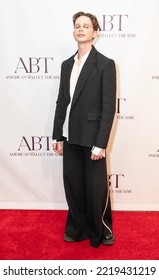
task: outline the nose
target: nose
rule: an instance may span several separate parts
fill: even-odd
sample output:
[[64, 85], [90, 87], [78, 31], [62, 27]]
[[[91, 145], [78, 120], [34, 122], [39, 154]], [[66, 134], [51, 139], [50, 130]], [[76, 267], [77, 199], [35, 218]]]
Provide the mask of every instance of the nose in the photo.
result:
[[79, 32], [83, 31], [83, 27], [81, 26], [80, 25]]

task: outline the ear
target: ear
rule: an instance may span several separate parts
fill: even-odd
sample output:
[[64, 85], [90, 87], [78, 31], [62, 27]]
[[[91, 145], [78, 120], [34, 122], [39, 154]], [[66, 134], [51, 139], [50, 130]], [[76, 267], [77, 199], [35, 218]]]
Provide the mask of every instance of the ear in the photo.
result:
[[99, 38], [99, 30], [95, 31], [94, 31], [93, 35], [93, 39], [97, 38], [98, 36]]

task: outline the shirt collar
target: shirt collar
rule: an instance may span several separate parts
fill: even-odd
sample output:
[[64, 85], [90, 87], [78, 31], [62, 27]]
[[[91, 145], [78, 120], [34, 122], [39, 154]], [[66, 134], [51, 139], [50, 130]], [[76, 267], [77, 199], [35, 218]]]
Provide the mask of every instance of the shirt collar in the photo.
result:
[[[86, 54], [85, 52], [85, 56], [84, 54], [81, 59], [81, 63], [85, 62], [90, 52], [89, 50]], [[74, 57], [75, 62], [79, 63], [78, 62], [78, 52]]]

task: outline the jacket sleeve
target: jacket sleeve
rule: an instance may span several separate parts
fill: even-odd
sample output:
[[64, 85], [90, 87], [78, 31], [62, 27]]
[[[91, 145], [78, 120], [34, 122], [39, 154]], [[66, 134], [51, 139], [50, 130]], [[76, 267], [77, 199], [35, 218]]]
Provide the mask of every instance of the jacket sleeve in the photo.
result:
[[95, 146], [102, 148], [107, 148], [109, 138], [112, 126], [115, 113], [116, 109], [116, 70], [115, 63], [114, 61], [110, 59], [109, 61], [102, 71], [101, 83], [102, 83], [101, 89], [102, 93], [101, 117], [99, 123], [99, 127], [98, 132], [96, 137]]
[[65, 119], [67, 106], [69, 104], [67, 104], [64, 92], [64, 67], [62, 62], [61, 71], [60, 83], [58, 97], [56, 103], [55, 115], [54, 117], [53, 128], [52, 139], [57, 139], [55, 140], [60, 141], [64, 138], [62, 137], [63, 131], [63, 124]]

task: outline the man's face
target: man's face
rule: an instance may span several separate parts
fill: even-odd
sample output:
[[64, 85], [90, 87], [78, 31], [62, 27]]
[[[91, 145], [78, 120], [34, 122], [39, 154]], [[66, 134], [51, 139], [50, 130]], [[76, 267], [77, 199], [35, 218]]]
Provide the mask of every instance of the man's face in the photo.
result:
[[92, 23], [90, 18], [86, 16], [81, 16], [77, 18], [75, 22], [73, 34], [75, 39], [78, 43], [91, 43], [94, 38], [97, 37], [97, 31], [94, 31]]

